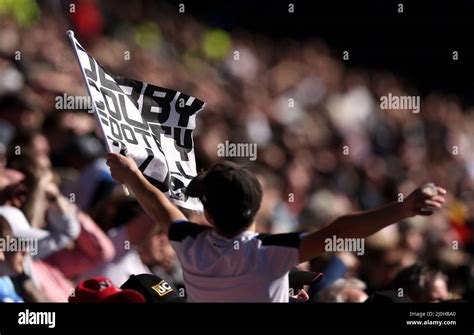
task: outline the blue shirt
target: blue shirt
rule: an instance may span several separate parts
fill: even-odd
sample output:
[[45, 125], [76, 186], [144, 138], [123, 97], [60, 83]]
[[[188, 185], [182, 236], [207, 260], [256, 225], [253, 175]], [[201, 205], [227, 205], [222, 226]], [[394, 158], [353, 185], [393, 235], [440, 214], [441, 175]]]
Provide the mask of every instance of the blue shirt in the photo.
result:
[[7, 276], [1, 276], [0, 279], [0, 302], [14, 302], [19, 303], [24, 302], [22, 298], [16, 293], [13, 283], [9, 277]]

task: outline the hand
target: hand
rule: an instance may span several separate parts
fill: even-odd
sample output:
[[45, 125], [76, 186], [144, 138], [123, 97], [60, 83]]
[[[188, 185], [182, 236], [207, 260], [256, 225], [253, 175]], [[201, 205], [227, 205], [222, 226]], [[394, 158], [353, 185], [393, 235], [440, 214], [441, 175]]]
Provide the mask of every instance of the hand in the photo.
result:
[[301, 302], [305, 302], [309, 300], [309, 296], [305, 290], [304, 289], [300, 289], [296, 295], [291, 296], [291, 298], [295, 299]]
[[122, 184], [126, 184], [134, 177], [139, 173], [140, 173], [138, 167], [134, 161], [134, 160], [130, 158], [120, 154], [112, 153], [107, 153], [107, 160], [106, 164], [110, 167], [111, 174], [114, 179], [118, 182]]
[[44, 186], [44, 191], [47, 199], [51, 202], [57, 201], [58, 197], [60, 196], [60, 192], [58, 187], [55, 183], [51, 181], [50, 183]]
[[49, 185], [54, 182], [54, 176], [53, 172], [49, 169], [47, 169], [38, 172], [38, 186], [42, 189], [44, 189]]
[[41, 175], [39, 178], [38, 185], [40, 189], [44, 194], [49, 202], [55, 202], [60, 195], [60, 192], [57, 184], [56, 184], [53, 172], [51, 170], [47, 169], [41, 173]]
[[445, 201], [444, 195], [447, 193], [445, 189], [435, 186], [437, 193], [436, 195], [431, 195], [427, 193], [423, 192], [422, 185], [410, 193], [403, 203], [403, 206], [406, 212], [407, 217], [418, 215], [423, 215], [425, 216], [433, 214], [434, 210], [442, 208]]

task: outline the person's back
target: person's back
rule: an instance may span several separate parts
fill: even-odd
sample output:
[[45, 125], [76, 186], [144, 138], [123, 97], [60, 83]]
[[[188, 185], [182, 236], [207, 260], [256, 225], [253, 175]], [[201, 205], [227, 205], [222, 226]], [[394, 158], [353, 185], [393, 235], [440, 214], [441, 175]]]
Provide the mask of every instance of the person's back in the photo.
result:
[[289, 290], [288, 271], [298, 263], [299, 234], [295, 233], [274, 235], [260, 234], [250, 231], [245, 231], [230, 239], [219, 234], [213, 229], [183, 221], [174, 223], [169, 229], [169, 238], [178, 255], [183, 270], [186, 289], [187, 300], [191, 302], [289, 302]]

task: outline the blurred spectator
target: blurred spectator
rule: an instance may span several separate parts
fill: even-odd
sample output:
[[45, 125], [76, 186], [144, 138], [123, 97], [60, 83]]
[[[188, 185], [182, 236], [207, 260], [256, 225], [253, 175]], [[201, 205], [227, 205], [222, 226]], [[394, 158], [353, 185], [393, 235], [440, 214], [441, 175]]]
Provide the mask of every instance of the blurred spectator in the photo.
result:
[[317, 302], [363, 302], [369, 297], [364, 291], [366, 287], [365, 283], [355, 278], [350, 279], [339, 279], [335, 281], [332, 285], [325, 288], [319, 292], [315, 298]]
[[401, 292], [404, 294], [414, 302], [436, 302], [446, 300], [450, 297], [447, 284], [447, 279], [445, 275], [439, 271], [430, 269], [420, 264], [416, 264], [402, 270], [393, 281], [391, 285], [394, 290]]
[[[23, 272], [23, 260], [24, 254], [21, 252], [15, 252], [0, 250], [0, 302], [23, 302], [23, 300], [16, 291], [13, 283], [10, 277]], [[0, 238], [3, 240], [14, 236], [8, 222], [1, 214], [0, 216]]]
[[[256, 219], [258, 231], [274, 233], [322, 228], [334, 218], [349, 212], [371, 208], [407, 195], [408, 190], [429, 180], [443, 185], [450, 191], [446, 208], [430, 217], [410, 219], [367, 239], [364, 256], [332, 254], [310, 262], [313, 272], [328, 269], [328, 273], [310, 295], [332, 288], [331, 294], [341, 300], [362, 300], [364, 289], [356, 279], [363, 279], [369, 294], [385, 289], [403, 271], [419, 261], [432, 269], [416, 276], [426, 278], [426, 285], [414, 291], [415, 299], [426, 301], [473, 297], [474, 203], [474, 117], [472, 107], [462, 105], [457, 97], [431, 92], [422, 96], [414, 85], [386, 71], [347, 68], [324, 42], [316, 40], [273, 40], [238, 30], [229, 32], [211, 27], [165, 3], [145, 0], [137, 3], [85, 0], [76, 2], [76, 12], [70, 13], [68, 6], [54, 1], [11, 3], [1, 12], [0, 47], [0, 206], [19, 208], [28, 224], [49, 234], [40, 243], [38, 256], [25, 255], [24, 271], [47, 300], [65, 301], [76, 281], [92, 275], [106, 276], [119, 285], [132, 274], [153, 273], [180, 287], [182, 281], [179, 264], [158, 224], [152, 223], [132, 198], [124, 198], [121, 188], [113, 182], [103, 160], [104, 148], [95, 117], [81, 108], [66, 110], [56, 108], [56, 99], [64, 95], [87, 95], [80, 72], [64, 31], [72, 28], [90, 52], [106, 67], [117, 74], [184, 91], [206, 102], [208, 108], [198, 116], [194, 140], [198, 170], [207, 168], [218, 160], [217, 145], [226, 141], [257, 144], [257, 161], [242, 157], [233, 158], [256, 172], [264, 190], [263, 204]], [[400, 109], [380, 109], [379, 98], [388, 94], [421, 96], [420, 113]], [[204, 217], [189, 212], [189, 219], [206, 224]]]

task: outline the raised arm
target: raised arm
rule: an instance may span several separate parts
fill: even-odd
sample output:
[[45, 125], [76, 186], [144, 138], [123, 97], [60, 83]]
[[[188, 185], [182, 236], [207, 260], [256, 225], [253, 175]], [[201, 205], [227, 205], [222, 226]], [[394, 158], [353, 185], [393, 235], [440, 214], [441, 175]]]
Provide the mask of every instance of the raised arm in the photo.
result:
[[365, 238], [386, 227], [403, 219], [417, 215], [431, 215], [434, 211], [423, 211], [422, 208], [429, 206], [436, 208], [441, 208], [445, 200], [443, 196], [447, 192], [442, 188], [437, 186], [437, 191], [438, 195], [432, 196], [423, 193], [421, 187], [415, 190], [402, 202], [394, 202], [377, 209], [345, 215], [338, 218], [325, 228], [308, 234], [302, 238], [299, 250], [299, 254], [300, 262], [304, 262], [321, 254], [325, 251], [325, 240], [334, 236], [338, 238]]
[[187, 220], [184, 215], [161, 191], [148, 182], [138, 168], [135, 162], [130, 158], [119, 154], [109, 153], [107, 156], [107, 164], [110, 168], [112, 176], [116, 181], [127, 186], [133, 193], [142, 207], [153, 220], [161, 224], [165, 234], [172, 222], [179, 220]]

